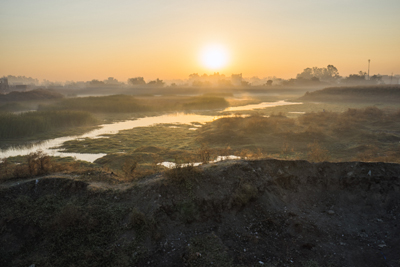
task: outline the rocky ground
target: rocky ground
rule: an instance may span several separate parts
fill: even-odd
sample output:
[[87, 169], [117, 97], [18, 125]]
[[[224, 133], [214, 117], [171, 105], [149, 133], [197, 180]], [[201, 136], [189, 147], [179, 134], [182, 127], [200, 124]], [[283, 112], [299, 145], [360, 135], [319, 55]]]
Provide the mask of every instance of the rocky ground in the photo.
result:
[[199, 167], [180, 168], [146, 177], [133, 183], [112, 185], [101, 181], [89, 182], [87, 178], [98, 174], [60, 176], [54, 175], [22, 181], [13, 181], [2, 184], [0, 194], [0, 260], [1, 266], [86, 266], [400, 266], [400, 260], [400, 177], [400, 164], [351, 162], [343, 163], [311, 163], [304, 161], [259, 160], [247, 161], [242, 160], [207, 164]]

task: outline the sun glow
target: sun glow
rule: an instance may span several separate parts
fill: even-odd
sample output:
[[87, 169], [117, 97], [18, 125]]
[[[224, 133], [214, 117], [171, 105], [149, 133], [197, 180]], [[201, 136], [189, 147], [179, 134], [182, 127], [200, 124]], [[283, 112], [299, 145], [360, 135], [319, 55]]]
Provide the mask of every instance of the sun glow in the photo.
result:
[[221, 68], [227, 65], [228, 61], [228, 55], [227, 51], [223, 46], [219, 45], [210, 45], [206, 47], [202, 50], [201, 57], [201, 61], [204, 66], [210, 69], [216, 70]]

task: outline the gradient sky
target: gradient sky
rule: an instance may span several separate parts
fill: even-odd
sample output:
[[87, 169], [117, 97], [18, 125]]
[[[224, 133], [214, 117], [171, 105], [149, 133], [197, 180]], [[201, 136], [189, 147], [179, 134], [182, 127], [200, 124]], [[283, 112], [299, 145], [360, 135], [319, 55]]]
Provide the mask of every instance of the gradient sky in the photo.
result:
[[[274, 76], [285, 78], [294, 77], [306, 67], [335, 65], [342, 76], [367, 70], [367, 61], [371, 58], [371, 74], [400, 74], [400, 0], [266, 0], [228, 1], [138, 0], [134, 1], [120, 0], [0, 0], [0, 75], [21, 75], [54, 81], [104, 79], [111, 76], [123, 81], [130, 77], [144, 76], [146, 81], [156, 78], [167, 79], [187, 78], [190, 73], [211, 73], [215, 71], [228, 75], [242, 72], [244, 77], [257, 76], [261, 77]], [[202, 48], [211, 44], [218, 44], [225, 47], [230, 57], [229, 64], [218, 70], [211, 70], [202, 65], [200, 57]]]

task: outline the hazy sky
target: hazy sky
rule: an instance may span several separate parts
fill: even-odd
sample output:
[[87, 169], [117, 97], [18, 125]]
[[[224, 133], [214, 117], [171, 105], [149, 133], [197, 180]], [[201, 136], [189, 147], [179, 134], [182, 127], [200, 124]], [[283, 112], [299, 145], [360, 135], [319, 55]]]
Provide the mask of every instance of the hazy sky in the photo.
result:
[[[367, 61], [371, 58], [371, 74], [400, 74], [400, 0], [264, 0], [230, 1], [137, 0], [133, 1], [121, 0], [0, 0], [0, 75], [22, 75], [57, 81], [103, 79], [111, 76], [123, 81], [130, 77], [144, 76], [147, 81], [158, 77], [164, 79], [187, 78], [190, 73], [211, 73], [215, 71], [226, 74], [241, 73], [246, 77], [255, 76], [264, 77], [273, 75], [284, 78], [293, 77], [307, 67], [325, 67], [330, 63], [338, 68], [341, 76], [367, 70]], [[229, 59], [225, 67], [214, 70], [203, 65], [201, 58], [202, 49], [211, 44], [216, 44], [225, 49]]]

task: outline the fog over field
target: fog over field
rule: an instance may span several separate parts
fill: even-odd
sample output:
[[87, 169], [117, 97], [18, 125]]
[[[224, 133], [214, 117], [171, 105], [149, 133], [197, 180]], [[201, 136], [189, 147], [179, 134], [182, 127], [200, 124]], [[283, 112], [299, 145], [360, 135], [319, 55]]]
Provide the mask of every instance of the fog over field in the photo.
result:
[[399, 266], [400, 228], [400, 85], [399, 24], [400, 2], [390, 0], [361, 2], [357, 1], [213, 1], [191, 2], [178, 0], [166, 1], [37, 1], [2, 1], [0, 5], [1, 62], [0, 67], [0, 243], [0, 266], [372, 266]]

